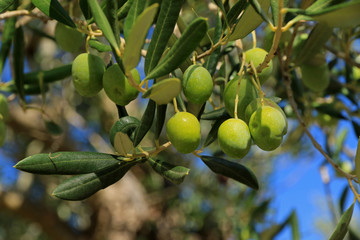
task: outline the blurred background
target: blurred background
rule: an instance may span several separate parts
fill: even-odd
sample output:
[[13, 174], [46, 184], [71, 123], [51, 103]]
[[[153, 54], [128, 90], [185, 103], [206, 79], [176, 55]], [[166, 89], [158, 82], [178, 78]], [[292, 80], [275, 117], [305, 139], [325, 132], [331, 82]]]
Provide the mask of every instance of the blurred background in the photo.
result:
[[[175, 185], [162, 178], [146, 164], [136, 165], [118, 182], [84, 201], [73, 202], [60, 200], [50, 195], [53, 190], [66, 176], [44, 176], [25, 173], [12, 168], [16, 162], [32, 154], [62, 151], [91, 151], [115, 153], [109, 141], [109, 130], [118, 117], [117, 109], [103, 91], [94, 98], [82, 98], [75, 91], [70, 77], [50, 85], [48, 91], [42, 95], [26, 96], [28, 105], [34, 107], [23, 111], [14, 95], [4, 92], [9, 101], [10, 118], [7, 124], [6, 144], [0, 149], [0, 239], [38, 240], [77, 239], [140, 239], [189, 239], [193, 240], [238, 239], [272, 239], [283, 240], [296, 238], [312, 240], [328, 239], [336, 225], [343, 211], [352, 203], [353, 197], [346, 180], [335, 171], [315, 149], [297, 122], [287, 101], [283, 84], [275, 71], [274, 76], [263, 87], [268, 96], [277, 96], [283, 98], [280, 105], [288, 116], [289, 130], [281, 147], [272, 152], [265, 152], [254, 146], [241, 163], [252, 169], [260, 181], [260, 190], [255, 191], [239, 183], [212, 173], [201, 161], [191, 154], [179, 155], [172, 146], [159, 156], [170, 162], [188, 167], [192, 170], [181, 185]], [[330, 116], [311, 108], [313, 101], [327, 100], [324, 96], [318, 96], [305, 91], [302, 96], [304, 118], [313, 135], [342, 168], [349, 172], [353, 171], [358, 136], [355, 122]], [[71, 62], [77, 55], [85, 50], [84, 46], [78, 52], [70, 53], [59, 49], [54, 39], [55, 21], [44, 22], [34, 19], [24, 25], [26, 41], [25, 51], [26, 57], [25, 72], [51, 69]], [[210, 27], [214, 26], [215, 13], [209, 1], [188, 0], [183, 9], [184, 22], [189, 22], [197, 16], [192, 9], [197, 9], [197, 15], [208, 17]], [[344, 72], [349, 66], [339, 58], [332, 66], [332, 82], [342, 84], [348, 76]], [[148, 100], [139, 97], [126, 107], [129, 114], [140, 119]], [[354, 210], [349, 239], [360, 239], [359, 204]], [[258, 47], [269, 47], [269, 32], [264, 24], [257, 29]], [[349, 109], [359, 109], [357, 105], [341, 93], [328, 93]], [[11, 81], [13, 75], [9, 58], [1, 75], [2, 84]], [[201, 120], [203, 140], [211, 128], [211, 121]], [[236, 48], [228, 48], [235, 62], [225, 59], [232, 66], [239, 63]], [[204, 150], [212, 154], [220, 154], [216, 141]], [[251, 48], [253, 39], [249, 36], [242, 40], [243, 49]], [[142, 142], [142, 146], [153, 146], [151, 131]], [[355, 39], [350, 50], [358, 54], [360, 50], [359, 39]], [[111, 58], [109, 54], [99, 53], [94, 50], [94, 54], [101, 56], [108, 63]], [[137, 68], [144, 79], [143, 58]], [[360, 69], [350, 71], [354, 81], [360, 78], [356, 73]], [[173, 106], [168, 104], [167, 119], [173, 114]], [[329, 62], [335, 58], [330, 52], [327, 57]], [[166, 138], [164, 130], [160, 141], [165, 142]], [[72, 1], [63, 1], [66, 7]], [[4, 21], [0, 21], [1, 34]], [[44, 108], [46, 115], [38, 110]], [[206, 106], [206, 110], [211, 110], [211, 106]], [[218, 98], [215, 91], [214, 100]], [[148, 38], [153, 34], [151, 29]]]

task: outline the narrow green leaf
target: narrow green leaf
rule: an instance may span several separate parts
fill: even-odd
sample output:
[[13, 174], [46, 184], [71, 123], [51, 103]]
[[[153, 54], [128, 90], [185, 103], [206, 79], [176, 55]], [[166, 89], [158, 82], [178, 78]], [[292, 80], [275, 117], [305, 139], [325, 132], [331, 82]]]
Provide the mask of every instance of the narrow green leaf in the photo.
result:
[[155, 129], [154, 134], [155, 134], [154, 138], [158, 140], [165, 122], [167, 106], [166, 104], [163, 105], [157, 105], [156, 108], [156, 116]]
[[343, 214], [345, 210], [345, 205], [347, 197], [349, 191], [349, 187], [350, 186], [346, 185], [343, 190], [340, 198], [339, 203], [340, 214]]
[[217, 119], [212, 126], [212, 127], [204, 142], [203, 147], [207, 147], [208, 146], [217, 139], [218, 131], [220, 125], [226, 120], [222, 118], [219, 119]]
[[249, 0], [250, 3], [254, 9], [257, 13], [258, 14], [260, 15], [265, 22], [270, 23], [271, 23], [271, 21], [269, 17], [267, 16], [268, 8], [269, 10], [268, 6], [265, 10], [266, 10], [265, 12], [262, 6], [258, 1], [259, 0]]
[[226, 11], [222, 0], [214, 0], [214, 1], [219, 8], [221, 12], [224, 17], [226, 26], [230, 27], [229, 26], [229, 25]]
[[19, 96], [22, 101], [25, 101], [24, 84], [24, 57], [25, 59], [24, 52], [25, 43], [24, 38], [24, 33], [22, 28], [21, 26], [15, 29], [14, 40], [13, 54], [14, 64], [13, 63], [14, 69], [14, 77], [15, 85], [17, 92]]
[[206, 19], [202, 18], [197, 18], [187, 27], [185, 31], [181, 36], [175, 43], [167, 54], [151, 72], [147, 75], [146, 79], [150, 79], [157, 78], [169, 73], [179, 67], [180, 64], [186, 60], [189, 56], [196, 48], [200, 42], [207, 32], [208, 26]]
[[146, 0], [134, 0], [126, 17], [124, 25], [124, 34], [125, 40], [127, 43], [128, 36], [137, 18], [145, 8]]
[[105, 37], [109, 42], [115, 50], [116, 54], [116, 55], [120, 56], [120, 52], [119, 47], [117, 44], [118, 41], [115, 39], [121, 37], [119, 36], [115, 36], [110, 24], [107, 19], [102, 9], [97, 1], [98, 0], [88, 0], [88, 3], [90, 7], [93, 17], [97, 25], [102, 31]]
[[201, 160], [214, 172], [221, 175], [231, 178], [252, 188], [256, 190], [260, 189], [259, 188], [258, 181], [256, 177], [252, 171], [248, 168], [238, 163], [229, 161], [221, 158], [209, 156], [201, 156]]
[[[49, 90], [48, 84], [45, 84], [41, 86], [39, 85], [41, 84], [37, 83], [35, 84], [24, 84], [23, 87], [23, 93], [26, 95], [36, 95], [40, 94]], [[15, 84], [11, 84], [5, 88], [1, 89], [4, 91], [15, 93], [19, 94], [18, 93], [17, 86], [16, 88]]]
[[352, 217], [355, 201], [344, 213], [341, 217], [334, 231], [329, 239], [330, 240], [343, 240], [348, 230], [348, 227], [350, 223]]
[[301, 238], [299, 228], [299, 224], [297, 215], [295, 211], [293, 211], [290, 216], [289, 218], [289, 222], [292, 230], [292, 240], [300, 240]]
[[[263, 18], [257, 13], [253, 6], [255, 5], [249, 5], [241, 16], [240, 20], [237, 23], [233, 32], [229, 38], [230, 41], [241, 39], [245, 37], [254, 30], [263, 22]], [[268, 10], [270, 6], [270, 1], [268, 0], [259, 0], [260, 5], [263, 10], [268, 11]]]
[[137, 163], [135, 160], [130, 162], [122, 162], [116, 166], [112, 166], [103, 170], [98, 171], [94, 173], [91, 173], [75, 176], [68, 179], [63, 182], [55, 188], [52, 194], [60, 199], [76, 201], [85, 199], [89, 197], [98, 191], [107, 187], [113, 184], [121, 179], [131, 167]]
[[137, 119], [137, 118], [130, 116], [124, 116], [126, 117], [122, 117], [114, 123], [110, 131], [110, 141], [113, 146], [114, 146], [114, 140], [116, 133], [120, 132], [125, 133], [130, 137], [132, 136], [132, 134], [135, 130], [140, 124], [140, 120]]
[[130, 9], [134, 0], [128, 0], [120, 9], [119, 7], [117, 14], [118, 20], [120, 20], [126, 17], [127, 16]]
[[86, 0], [79, 0], [79, 2], [80, 8], [85, 18], [86, 19], [90, 19], [92, 16], [90, 8], [88, 4], [88, 1]]
[[[117, 14], [118, 4], [118, 0], [106, 0], [106, 5], [104, 9], [104, 12], [107, 18], [113, 32], [114, 36], [120, 36], [119, 22], [118, 21]], [[117, 46], [120, 46], [120, 37], [115, 37], [116, 43], [117, 41]]]
[[172, 34], [179, 15], [179, 13], [184, 2], [184, 0], [163, 0], [161, 6], [155, 29], [146, 55], [145, 62], [145, 74], [148, 74], [158, 63], [166, 47], [168, 41]]
[[242, 1], [237, 1], [229, 11], [227, 15], [227, 20], [230, 26], [234, 23], [236, 22], [236, 20], [242, 11], [245, 10], [249, 3], [247, 2], [249, 1], [244, 1], [240, 0]]
[[[276, 26], [278, 25], [278, 21], [279, 7], [279, 1], [277, 0], [271, 0], [271, 8], [274, 24]], [[283, 6], [286, 8], [288, 5], [289, 0], [284, 0], [283, 2]], [[283, 14], [283, 20], [285, 16]]]
[[37, 71], [24, 74], [24, 83], [27, 84], [38, 84], [41, 78], [44, 83], [49, 83], [64, 79], [65, 78], [71, 76], [72, 63], [58, 67], [54, 68], [50, 70], [42, 71]]
[[149, 98], [156, 102], [159, 105], [166, 104], [168, 103], [180, 93], [181, 89], [181, 83], [180, 79], [176, 78], [169, 78], [156, 83], [151, 87], [143, 94], [143, 98]]
[[123, 63], [125, 68], [125, 72], [128, 72], [137, 66], [139, 62], [141, 55], [141, 50], [145, 40], [148, 31], [150, 27], [157, 12], [159, 4], [154, 4], [144, 10], [137, 18], [132, 27], [128, 35], [125, 47], [123, 58]]
[[[221, 56], [221, 50], [222, 49], [218, 48], [213, 52], [212, 52], [210, 56], [209, 56], [204, 64], [204, 66], [209, 72], [211, 76], [213, 76], [216, 70], [216, 66]], [[222, 33], [222, 26], [221, 17], [219, 13], [220, 12], [218, 12], [216, 20], [215, 29], [213, 39], [212, 39], [214, 44], [215, 44], [220, 40]]]
[[147, 106], [145, 111], [142, 117], [140, 125], [137, 129], [135, 135], [134, 144], [132, 144], [136, 147], [141, 141], [146, 134], [150, 129], [152, 125], [155, 114], [156, 107], [156, 103], [150, 99]]
[[68, 14], [65, 10], [60, 4], [57, 0], [32, 0], [32, 3], [44, 13], [45, 15], [73, 28], [76, 28], [76, 26]]
[[357, 149], [355, 157], [355, 173], [359, 181], [360, 181], [360, 137], [358, 141]]
[[15, 32], [15, 26], [17, 18], [13, 17], [14, 18], [10, 18], [5, 21], [4, 28], [2, 34], [1, 46], [0, 53], [0, 76], [11, 48], [12, 42]]
[[43, 153], [30, 156], [18, 162], [14, 167], [20, 170], [32, 173], [39, 174], [59, 174], [66, 175], [81, 174], [93, 172], [106, 168], [113, 166], [119, 165], [121, 162], [121, 157], [113, 155], [103, 153], [89, 152], [58, 152], [54, 153]]
[[2, 0], [0, 3], [0, 13], [1, 13], [7, 10], [15, 1], [16, 0]]
[[61, 135], [63, 132], [62, 128], [59, 125], [52, 121], [45, 121], [45, 125], [47, 130], [53, 135]]
[[178, 166], [174, 165], [162, 160], [150, 158], [149, 157], [148, 162], [153, 169], [162, 176], [168, 180], [175, 184], [179, 184], [183, 182], [184, 178], [189, 174], [190, 169], [187, 168], [182, 166]]
[[323, 49], [324, 44], [325, 44], [332, 34], [332, 28], [327, 25], [327, 24], [322, 23], [318, 23], [312, 30], [296, 60], [295, 61], [297, 65], [301, 65], [303, 63], [307, 62]]
[[216, 119], [229, 117], [225, 108], [220, 108], [215, 110], [202, 114], [201, 119], [204, 120], [216, 120]]

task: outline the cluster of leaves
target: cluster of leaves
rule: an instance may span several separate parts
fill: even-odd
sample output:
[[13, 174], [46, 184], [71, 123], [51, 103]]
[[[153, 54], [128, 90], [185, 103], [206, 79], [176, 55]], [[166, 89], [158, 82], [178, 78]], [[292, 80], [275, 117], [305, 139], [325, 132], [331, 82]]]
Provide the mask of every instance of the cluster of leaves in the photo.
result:
[[[173, 165], [155, 156], [167, 146], [148, 149], [139, 145], [154, 124], [154, 139], [158, 141], [165, 121], [167, 106], [172, 99], [176, 98], [182, 110], [194, 108], [198, 119], [213, 121], [213, 125], [203, 144], [205, 148], [215, 141], [220, 124], [229, 117], [223, 108], [203, 113], [206, 105], [198, 106], [184, 102], [180, 94], [180, 82], [169, 75], [181, 78], [182, 73], [192, 64], [191, 55], [195, 52], [204, 58], [203, 66], [214, 76], [214, 82], [220, 89], [219, 93], [213, 93], [221, 100], [225, 82], [239, 71], [240, 63], [231, 63], [231, 69], [224, 63], [218, 68], [219, 63], [223, 62], [224, 56], [231, 57], [230, 53], [236, 44], [232, 41], [245, 38], [264, 21], [271, 26], [280, 28], [281, 5], [282, 1], [238, 1], [230, 7], [229, 1], [214, 1], [219, 10], [215, 22], [215, 28], [209, 28], [207, 19], [200, 17], [186, 24], [179, 14], [185, 1], [162, 0], [160, 4], [155, 1], [135, 0], [122, 1], [112, 0], [104, 0], [99, 4], [96, 0], [80, 1], [82, 16], [88, 24], [96, 24], [109, 44], [105, 44], [93, 38], [87, 42], [88, 46], [100, 52], [112, 51], [114, 58], [126, 75], [139, 64], [147, 33], [152, 24], [156, 24], [145, 59], [145, 81], [153, 81], [153, 85], [144, 91], [143, 98], [150, 98], [141, 120], [127, 115], [125, 107], [119, 105], [119, 118], [110, 133], [110, 139], [117, 153], [116, 155], [90, 152], [60, 152], [49, 154], [39, 154], [25, 158], [16, 165], [17, 169], [38, 174], [76, 175], [61, 183], [52, 193], [61, 199], [74, 200], [82, 200], [121, 179], [127, 171], [137, 164], [147, 162], [154, 170], [173, 183], [181, 183], [189, 172], [188, 168]], [[292, 62], [294, 68], [308, 61], [321, 51], [334, 32], [344, 27], [350, 27], [359, 24], [358, 11], [360, 5], [359, 1], [334, 1], [320, 0], [305, 9], [301, 8], [289, 8], [284, 19], [288, 27], [301, 21], [318, 21], [297, 54], [285, 56]], [[71, 75], [71, 64], [44, 71], [24, 73], [24, 31], [22, 26], [15, 26], [17, 17], [11, 17], [5, 21], [0, 54], [0, 69], [2, 69], [13, 45], [13, 58], [14, 80], [3, 86], [1, 90], [18, 94], [21, 103], [26, 106], [26, 95], [35, 94], [44, 94], [49, 88], [49, 84]], [[212, 156], [200, 156], [201, 160], [215, 173], [234, 179], [254, 189], [259, 189], [258, 180], [250, 169], [239, 163], [227, 160], [215, 154]], [[79, 23], [74, 21], [58, 1], [33, 1], [27, 8], [37, 7], [47, 16], [75, 29]], [[337, 108], [339, 99], [329, 103], [314, 103], [313, 109], [337, 119], [349, 119], [358, 135], [360, 127], [356, 121], [356, 114], [345, 107]], [[333, 235], [333, 239], [344, 238], [353, 210], [354, 203], [344, 214]], [[304, 93], [296, 85], [301, 86], [301, 80], [295, 70], [291, 72], [294, 79], [293, 86], [295, 100], [304, 116], [307, 110], [302, 100]], [[334, 95], [346, 89], [346, 97], [357, 106], [356, 92], [340, 84], [340, 88], [330, 86], [324, 94]], [[8, 0], [0, 2], [0, 12], [17, 9], [20, 4], [17, 0]], [[283, 40], [284, 45], [279, 45], [279, 53], [285, 54], [285, 45], [295, 39]], [[351, 84], [352, 69], [346, 69], [346, 83]], [[178, 24], [181, 35], [174, 35], [175, 24]], [[53, 122], [48, 122], [49, 129], [59, 130]], [[126, 43], [124, 48], [120, 41], [120, 32], [124, 36]], [[267, 12], [271, 5], [273, 19], [268, 18]], [[274, 44], [270, 50], [275, 50], [277, 33], [272, 38]], [[353, 28], [349, 36], [356, 36], [356, 32]], [[330, 64], [334, 66], [338, 60], [337, 56]], [[342, 114], [343, 109], [348, 112], [348, 117]], [[293, 117], [295, 113], [290, 111], [287, 116]], [[360, 175], [358, 163], [356, 175]], [[285, 224], [291, 222], [291, 215]], [[166, 80], [158, 81], [165, 76]], [[284, 1], [285, 7], [289, 1]]]

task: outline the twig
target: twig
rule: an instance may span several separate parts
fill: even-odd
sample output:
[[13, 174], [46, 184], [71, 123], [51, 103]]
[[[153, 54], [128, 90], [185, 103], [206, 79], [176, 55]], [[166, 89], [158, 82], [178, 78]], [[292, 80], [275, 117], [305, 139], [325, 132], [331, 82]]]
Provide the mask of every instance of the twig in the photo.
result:
[[13, 11], [8, 11], [1, 14], [0, 15], [0, 20], [2, 20], [14, 17], [23, 16], [28, 16], [38, 18], [44, 21], [47, 21], [51, 19], [41, 14], [39, 14], [26, 10], [15, 10]]
[[353, 66], [355, 66], [359, 68], [360, 68], [360, 63], [355, 62], [353, 59], [352, 59], [346, 54], [342, 52], [340, 52], [333, 48], [329, 46], [325, 45], [325, 49], [326, 49], [332, 53], [337, 57], [342, 59], [347, 63]]

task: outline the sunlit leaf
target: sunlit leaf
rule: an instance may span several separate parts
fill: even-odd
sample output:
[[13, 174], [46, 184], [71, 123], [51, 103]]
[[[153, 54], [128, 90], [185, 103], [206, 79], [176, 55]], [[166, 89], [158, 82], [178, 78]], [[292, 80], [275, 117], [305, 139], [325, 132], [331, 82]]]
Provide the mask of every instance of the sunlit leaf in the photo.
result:
[[141, 51], [148, 31], [150, 27], [157, 12], [159, 4], [154, 4], [144, 10], [136, 19], [128, 35], [123, 57], [123, 62], [126, 72], [128, 72], [137, 66], [139, 62], [141, 55]]
[[128, 153], [133, 149], [133, 144], [131, 140], [127, 134], [122, 132], [118, 132], [115, 134], [114, 141], [114, 147], [117, 152], [121, 155], [124, 156]]
[[148, 162], [155, 171], [168, 180], [175, 184], [179, 184], [183, 182], [184, 178], [189, 174], [190, 169], [187, 168], [182, 166], [178, 166], [174, 165], [162, 160], [150, 158], [149, 157]]
[[169, 102], [179, 94], [181, 90], [181, 83], [180, 79], [176, 78], [170, 78], [161, 81], [155, 84], [146, 91], [143, 96], [145, 98], [149, 98], [156, 102], [156, 103], [160, 105], [169, 103]]
[[57, 0], [31, 0], [33, 4], [43, 12], [43, 13], [51, 18], [55, 19], [60, 22], [73, 28], [77, 27], [76, 26], [68, 14], [65, 10]]
[[209, 156], [201, 156], [202, 161], [214, 172], [216, 173], [233, 179], [248, 186], [257, 190], [259, 189], [258, 181], [254, 173], [248, 168], [238, 163], [226, 160], [221, 158]]
[[137, 18], [141, 13], [144, 9], [146, 4], [146, 0], [134, 0], [132, 3], [125, 20], [124, 27], [124, 33], [125, 41], [127, 41], [128, 36]]

